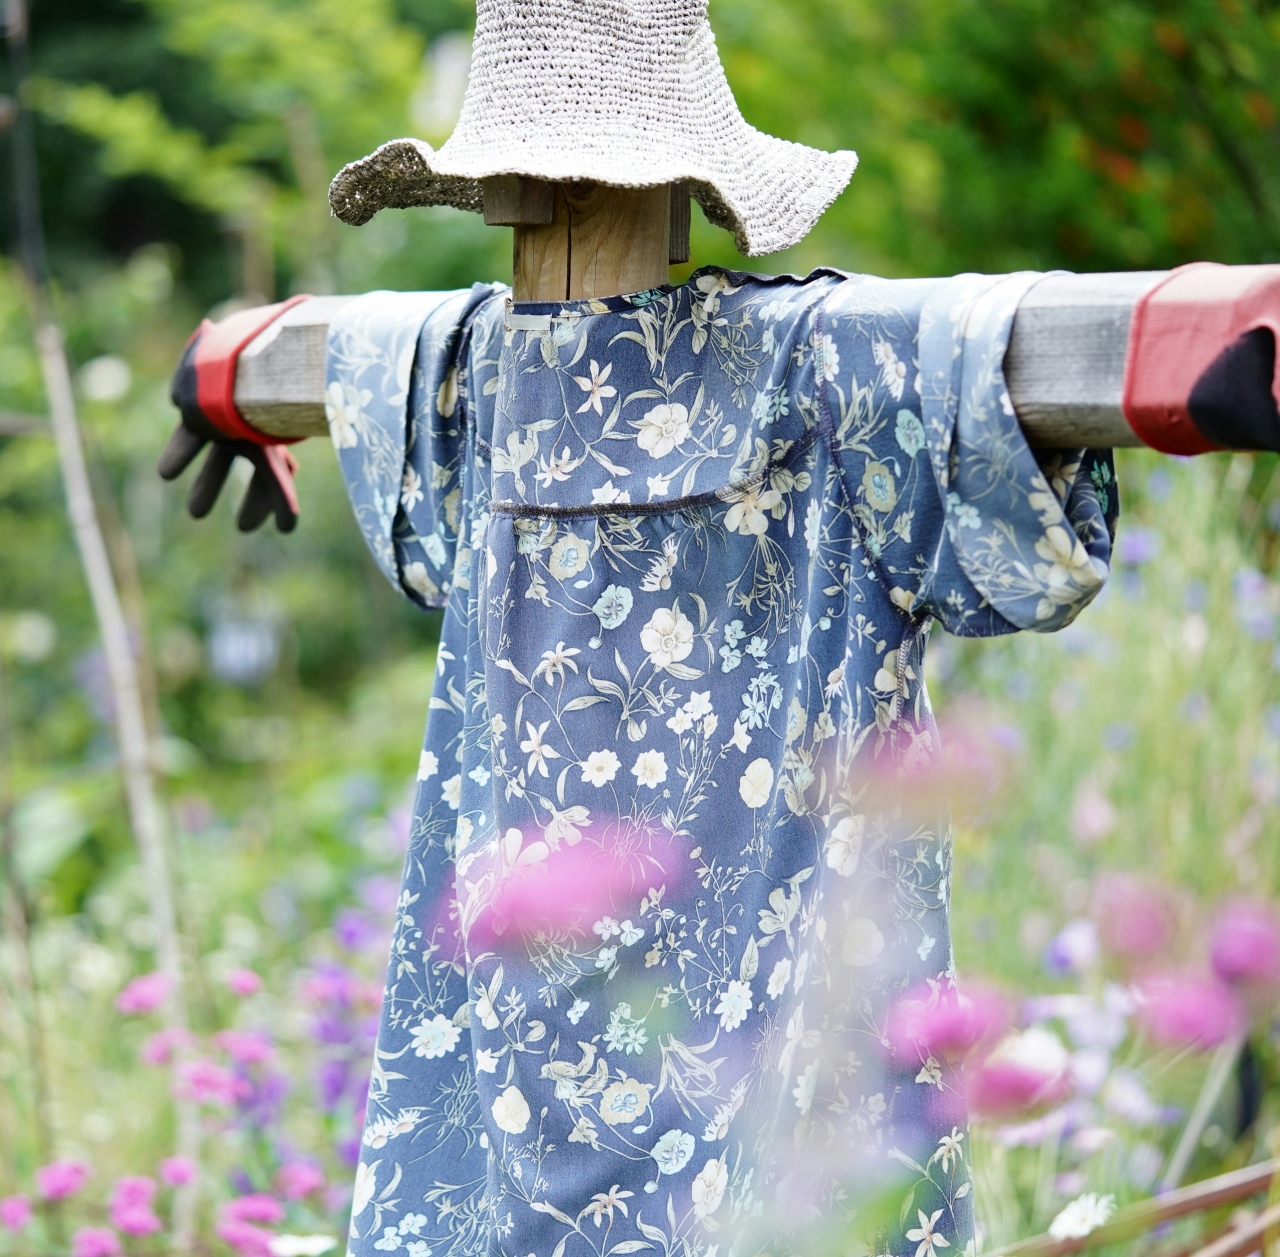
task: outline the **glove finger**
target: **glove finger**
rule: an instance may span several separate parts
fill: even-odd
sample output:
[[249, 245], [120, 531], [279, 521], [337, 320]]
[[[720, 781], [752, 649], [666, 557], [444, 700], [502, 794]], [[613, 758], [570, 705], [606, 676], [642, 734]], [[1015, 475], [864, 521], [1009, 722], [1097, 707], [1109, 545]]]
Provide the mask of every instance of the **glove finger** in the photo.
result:
[[240, 505], [237, 517], [237, 526], [241, 532], [250, 532], [258, 528], [272, 511], [273, 505], [273, 489], [274, 480], [262, 466], [257, 466], [248, 488]]
[[207, 516], [216, 502], [237, 453], [236, 449], [227, 444], [214, 444], [211, 449], [192, 487], [188, 500], [188, 511], [193, 518], [201, 519]]
[[172, 434], [158, 462], [158, 473], [163, 480], [173, 480], [181, 474], [199, 453], [206, 443], [206, 438], [192, 430], [180, 422]]

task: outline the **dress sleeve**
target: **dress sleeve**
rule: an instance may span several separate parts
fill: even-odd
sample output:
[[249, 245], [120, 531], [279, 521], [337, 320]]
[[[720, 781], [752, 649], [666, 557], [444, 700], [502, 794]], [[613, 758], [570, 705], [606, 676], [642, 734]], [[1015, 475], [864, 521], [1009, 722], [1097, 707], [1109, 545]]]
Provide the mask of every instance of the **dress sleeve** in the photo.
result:
[[431, 293], [373, 292], [354, 299], [340, 310], [330, 325], [326, 358], [326, 415], [353, 511], [375, 561], [391, 585], [422, 608], [442, 608], [448, 596], [456, 557], [464, 450], [462, 381], [467, 331], [476, 309], [496, 295], [494, 285], [476, 285], [473, 289]]
[[920, 281], [884, 282], [882, 300], [893, 315], [879, 319], [874, 336], [859, 335], [859, 321], [841, 316], [840, 303], [827, 307], [836, 356], [869, 357], [855, 405], [833, 380], [837, 453], [865, 551], [863, 566], [871, 577], [885, 582], [892, 602], [912, 618], [930, 614], [958, 636], [992, 636], [1024, 629], [1051, 631], [1067, 626], [1099, 592], [1108, 576], [1118, 500], [1110, 450], [1033, 450], [1025, 440], [1007, 391], [1002, 366], [1016, 308], [1039, 275], [961, 276], [918, 287]]

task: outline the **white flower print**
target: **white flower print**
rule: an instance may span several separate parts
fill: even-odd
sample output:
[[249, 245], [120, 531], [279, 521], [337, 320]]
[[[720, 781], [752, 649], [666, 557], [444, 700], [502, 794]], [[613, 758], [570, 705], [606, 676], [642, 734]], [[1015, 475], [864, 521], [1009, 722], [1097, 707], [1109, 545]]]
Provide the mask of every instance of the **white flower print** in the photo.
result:
[[590, 1006], [590, 1002], [579, 998], [575, 1000], [566, 1015], [571, 1024], [577, 1025], [583, 1015]]
[[639, 1055], [648, 1041], [648, 1035], [644, 1025], [644, 1019], [633, 1017], [630, 1003], [621, 1002], [611, 1012], [607, 1028], [603, 1037], [609, 1052], [619, 1052], [625, 1055]]
[[462, 782], [461, 774], [456, 774], [442, 783], [441, 797], [446, 804], [456, 811], [460, 807]]
[[768, 529], [769, 515], [765, 512], [772, 512], [775, 518], [782, 518], [784, 503], [781, 493], [774, 489], [758, 486], [745, 492], [732, 503], [725, 517], [725, 530], [747, 536], [763, 536]]
[[568, 647], [562, 639], [556, 645], [554, 649], [544, 651], [540, 662], [533, 672], [533, 677], [544, 676], [548, 686], [558, 679], [562, 687], [566, 679], [566, 669], [578, 673], [578, 666], [574, 658], [582, 653], [581, 649]]
[[752, 990], [749, 982], [733, 980], [727, 986], [720, 996], [714, 1011], [719, 1017], [721, 1026], [726, 1032], [736, 1029], [749, 1014], [752, 1004]]
[[739, 794], [747, 807], [754, 810], [766, 806], [771, 796], [774, 777], [773, 768], [768, 759], [761, 757], [751, 762], [741, 777], [739, 785]]
[[459, 1040], [461, 1031], [450, 1019], [441, 1014], [436, 1014], [431, 1020], [423, 1019], [420, 1024], [412, 1028], [414, 1054], [429, 1060], [444, 1056], [455, 1048]]
[[579, 414], [593, 409], [597, 415], [602, 415], [602, 400], [616, 396], [617, 389], [606, 383], [613, 369], [613, 364], [609, 363], [601, 370], [595, 359], [589, 362], [590, 377], [574, 376], [575, 381], [587, 395], [586, 399], [578, 409]]
[[856, 967], [864, 967], [875, 963], [885, 946], [885, 940], [882, 932], [875, 922], [866, 917], [853, 917], [846, 923], [842, 942], [841, 955], [845, 964]]
[[602, 1093], [599, 1104], [600, 1117], [610, 1126], [635, 1123], [648, 1109], [652, 1086], [624, 1076], [622, 1080], [611, 1083]]
[[548, 569], [553, 576], [562, 581], [570, 580], [585, 569], [589, 560], [589, 544], [572, 533], [566, 533], [560, 537], [552, 547], [548, 562]]
[[898, 411], [895, 428], [895, 434], [898, 444], [908, 458], [912, 458], [925, 446], [925, 433], [921, 420], [909, 410], [903, 409]]
[[752, 739], [747, 733], [745, 724], [741, 719], [735, 722], [732, 736], [728, 744], [733, 746], [744, 754], [751, 745]]
[[620, 768], [620, 761], [614, 750], [602, 749], [590, 753], [580, 767], [583, 781], [599, 788], [612, 781]]
[[372, 392], [332, 381], [327, 386], [325, 396], [325, 411], [333, 444], [337, 450], [353, 449], [360, 445], [367, 423], [363, 410], [372, 400]]
[[376, 1172], [381, 1163], [381, 1160], [370, 1163], [360, 1163], [357, 1168], [353, 1199], [351, 1210], [353, 1218], [358, 1217], [370, 1203], [377, 1191]]
[[655, 789], [667, 779], [667, 766], [664, 752], [651, 750], [640, 754], [631, 770], [639, 785]]
[[694, 634], [692, 622], [679, 609], [678, 604], [670, 608], [658, 608], [640, 632], [641, 646], [648, 652], [649, 660], [656, 669], [666, 669], [673, 663], [683, 660], [691, 653]]
[[550, 722], [545, 720], [536, 729], [532, 722], [526, 721], [527, 737], [520, 742], [520, 750], [528, 756], [527, 771], [531, 777], [536, 771], [543, 777], [550, 776], [546, 760], [562, 758], [559, 752], [542, 741]]
[[856, 870], [861, 856], [866, 824], [865, 816], [859, 814], [842, 818], [828, 835], [825, 854], [826, 865], [843, 877], [851, 877]]
[[432, 580], [425, 564], [418, 561], [407, 564], [403, 570], [404, 583], [412, 590], [424, 598], [433, 598], [439, 594], [440, 590], [436, 582]]
[[638, 429], [636, 440], [639, 447], [655, 459], [664, 457], [683, 444], [691, 432], [687, 408], [679, 403], [657, 405], [647, 412], [635, 425]]
[[806, 510], [804, 530], [807, 551], [811, 557], [817, 553], [820, 537], [820, 528], [822, 512], [818, 500], [812, 499]]
[[612, 938], [621, 934], [621, 927], [618, 922], [609, 916], [604, 916], [593, 925], [593, 932], [606, 942]]
[[634, 597], [630, 588], [611, 584], [604, 589], [592, 608], [600, 622], [602, 629], [616, 629], [625, 621], [633, 606]]
[[382, 1251], [397, 1251], [401, 1246], [401, 1238], [395, 1226], [389, 1226], [384, 1229], [383, 1237], [374, 1243], [374, 1249]]
[[767, 995], [776, 1000], [785, 990], [791, 976], [792, 964], [790, 957], [784, 957], [775, 964], [767, 984]]
[[910, 1242], [918, 1244], [914, 1257], [936, 1257], [936, 1248], [949, 1248], [951, 1243], [933, 1230], [944, 1210], [938, 1209], [928, 1216], [921, 1210], [917, 1210], [918, 1226], [907, 1231], [904, 1237]]
[[580, 805], [573, 805], [562, 810], [553, 810], [552, 816], [544, 831], [544, 836], [552, 850], [558, 850], [560, 841], [571, 847], [582, 840], [584, 827], [590, 819], [589, 809]]
[[650, 1154], [657, 1164], [659, 1173], [669, 1175], [677, 1173], [684, 1168], [692, 1156], [695, 1148], [695, 1141], [692, 1135], [677, 1128], [668, 1131], [656, 1142]]
[[798, 1078], [796, 1087], [791, 1091], [798, 1111], [802, 1114], [807, 1114], [810, 1110], [816, 1091], [818, 1062], [810, 1062]]
[[527, 1128], [531, 1114], [527, 1100], [520, 1089], [510, 1084], [494, 1101], [491, 1107], [492, 1118], [500, 1130], [510, 1134], [520, 1134]]
[[420, 754], [417, 775], [418, 781], [426, 781], [438, 771], [438, 758], [433, 752], [423, 749]]
[[476, 1052], [474, 1057], [476, 1069], [481, 1073], [496, 1073], [500, 1057], [488, 1049], [481, 1049]]
[[703, 1168], [693, 1181], [691, 1191], [695, 1214], [699, 1218], [705, 1218], [716, 1212], [720, 1205], [728, 1182], [728, 1173], [726, 1163], [721, 1159], [712, 1159], [707, 1161]]
[[897, 356], [892, 346], [887, 341], [878, 341], [873, 343], [873, 359], [876, 365], [881, 366], [881, 383], [895, 401], [900, 401], [903, 394], [907, 371], [907, 366]]
[[840, 363], [839, 352], [831, 335], [814, 333], [811, 338], [815, 359], [815, 372], [827, 383], [835, 381], [838, 375]]
[[424, 498], [422, 487], [422, 477], [413, 467], [407, 466], [404, 470], [402, 482], [400, 499], [401, 505], [406, 511], [412, 511]]
[[607, 485], [592, 489], [592, 505], [629, 504], [631, 500], [629, 491], [618, 489], [610, 480]]

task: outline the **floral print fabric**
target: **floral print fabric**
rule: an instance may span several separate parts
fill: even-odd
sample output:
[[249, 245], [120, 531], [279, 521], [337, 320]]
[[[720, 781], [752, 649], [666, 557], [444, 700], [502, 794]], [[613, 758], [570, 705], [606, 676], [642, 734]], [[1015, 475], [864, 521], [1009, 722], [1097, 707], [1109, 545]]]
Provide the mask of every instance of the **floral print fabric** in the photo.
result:
[[929, 624], [970, 636], [1067, 625], [1106, 580], [1117, 500], [1109, 453], [1030, 451], [1013, 414], [1000, 369], [1014, 311], [1036, 275], [896, 282], [820, 271], [802, 280], [706, 270], [680, 286], [620, 298], [512, 306], [501, 288], [442, 294], [371, 294], [346, 306], [330, 329], [328, 417], [357, 519], [383, 572], [410, 600], [445, 612], [350, 1226], [353, 1255], [568, 1257], [843, 1250], [934, 1257], [972, 1245], [971, 1182], [961, 1081], [941, 1062], [888, 1048], [885, 1024], [903, 994], [944, 990], [954, 982], [947, 923], [950, 862], [946, 815], [910, 785], [938, 747], [922, 676]]

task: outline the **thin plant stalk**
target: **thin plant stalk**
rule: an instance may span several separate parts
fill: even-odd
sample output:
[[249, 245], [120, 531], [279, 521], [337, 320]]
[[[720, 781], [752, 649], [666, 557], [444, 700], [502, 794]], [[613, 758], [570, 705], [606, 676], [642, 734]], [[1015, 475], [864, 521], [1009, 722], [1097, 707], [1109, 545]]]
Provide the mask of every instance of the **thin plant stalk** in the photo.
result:
[[1166, 1192], [1179, 1186], [1189, 1167], [1197, 1147], [1239, 1056], [1247, 1037], [1247, 1031], [1242, 1031], [1225, 1041], [1215, 1050], [1193, 1108], [1187, 1119], [1158, 1186], [1158, 1192]]
[[[167, 817], [160, 802], [138, 668], [128, 624], [98, 518], [81, 438], [64, 338], [51, 300], [39, 207], [36, 160], [29, 113], [21, 107], [21, 93], [27, 67], [27, 18], [24, 0], [7, 0], [6, 22], [13, 83], [20, 110], [12, 135], [21, 257], [35, 312], [35, 337], [70, 518], [95, 613], [112, 695], [117, 739], [129, 818], [147, 878], [150, 914], [154, 927], [157, 968], [170, 980], [163, 1012], [167, 1027], [184, 1031], [188, 1024], [182, 960], [171, 879]], [[174, 1252], [184, 1255], [192, 1250], [197, 1179], [175, 1193], [172, 1236]], [[199, 1113], [191, 1100], [175, 1100], [178, 1154], [195, 1159], [199, 1143]]]

